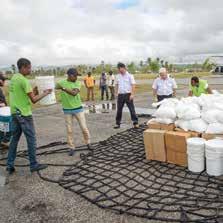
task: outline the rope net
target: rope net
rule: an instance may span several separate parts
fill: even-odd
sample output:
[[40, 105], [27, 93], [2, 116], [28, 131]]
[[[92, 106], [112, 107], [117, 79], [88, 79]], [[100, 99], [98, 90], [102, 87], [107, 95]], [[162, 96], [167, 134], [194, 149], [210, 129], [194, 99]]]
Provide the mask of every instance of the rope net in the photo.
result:
[[[139, 129], [130, 129], [112, 136], [106, 140], [92, 145], [92, 151], [88, 151], [80, 154], [81, 160], [73, 164], [48, 164], [59, 167], [70, 166], [58, 180], [52, 179], [43, 172], [39, 172], [39, 176], [44, 180], [58, 184], [68, 190], [81, 196], [101, 208], [112, 210], [121, 214], [127, 214], [152, 220], [156, 220], [166, 222], [223, 222], [223, 182], [220, 178], [208, 176], [205, 172], [198, 174], [193, 174], [183, 167], [157, 161], [150, 161], [145, 159], [143, 139], [143, 132], [146, 127], [141, 125]], [[38, 155], [48, 155], [67, 152], [68, 148], [56, 148], [64, 143], [55, 143], [38, 148]], [[21, 152], [17, 155], [26, 157], [26, 152]], [[77, 150], [84, 151], [88, 149], [83, 146]]]

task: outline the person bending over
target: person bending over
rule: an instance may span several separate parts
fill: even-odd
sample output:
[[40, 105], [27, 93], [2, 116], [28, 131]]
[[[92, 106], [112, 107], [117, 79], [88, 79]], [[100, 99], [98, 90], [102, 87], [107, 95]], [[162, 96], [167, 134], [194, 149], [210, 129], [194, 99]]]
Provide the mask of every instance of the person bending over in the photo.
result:
[[205, 80], [202, 80], [200, 79], [196, 76], [195, 76], [191, 78], [191, 82], [189, 88], [189, 94], [187, 95], [192, 96], [196, 96], [198, 97], [202, 95], [200, 94], [212, 94], [212, 91], [208, 84], [209, 83]]

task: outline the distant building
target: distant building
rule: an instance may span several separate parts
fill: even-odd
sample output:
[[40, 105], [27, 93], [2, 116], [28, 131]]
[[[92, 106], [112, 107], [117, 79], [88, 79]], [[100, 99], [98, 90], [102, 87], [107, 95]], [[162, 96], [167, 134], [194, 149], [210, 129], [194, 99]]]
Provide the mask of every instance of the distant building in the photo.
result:
[[218, 65], [212, 70], [210, 71], [214, 74], [219, 74], [223, 75], [223, 65]]

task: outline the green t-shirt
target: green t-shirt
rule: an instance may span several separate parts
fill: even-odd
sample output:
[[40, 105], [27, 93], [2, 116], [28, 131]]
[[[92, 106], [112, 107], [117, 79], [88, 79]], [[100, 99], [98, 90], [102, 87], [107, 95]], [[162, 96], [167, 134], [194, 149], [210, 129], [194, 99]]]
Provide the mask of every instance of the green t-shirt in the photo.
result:
[[23, 75], [19, 73], [16, 74], [15, 73], [11, 79], [9, 86], [9, 97], [11, 110], [12, 114], [15, 114], [18, 109], [20, 111], [22, 116], [28, 116], [32, 115], [32, 104], [30, 99], [28, 95], [27, 94], [31, 92], [32, 92], [32, 87], [28, 79]]
[[199, 80], [199, 86], [192, 86], [190, 83], [190, 90], [192, 91], [193, 95], [193, 96], [197, 96], [198, 97], [202, 95], [200, 94], [207, 94], [208, 84], [206, 80]]
[[[82, 107], [82, 105], [81, 98], [79, 93], [75, 96], [73, 96], [63, 91], [61, 91], [60, 95], [63, 109], [74, 109]], [[80, 91], [81, 87], [81, 83], [80, 81], [72, 82], [67, 80], [63, 80], [59, 82], [58, 81], [58, 86], [59, 85], [63, 88], [70, 89], [68, 90], [79, 89]]]

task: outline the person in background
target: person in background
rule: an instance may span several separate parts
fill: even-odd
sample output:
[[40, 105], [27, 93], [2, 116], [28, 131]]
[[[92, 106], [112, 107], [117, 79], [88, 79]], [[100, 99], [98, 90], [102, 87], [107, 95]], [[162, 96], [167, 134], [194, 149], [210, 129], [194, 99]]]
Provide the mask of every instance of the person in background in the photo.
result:
[[38, 95], [32, 88], [27, 76], [31, 74], [31, 63], [28, 59], [22, 58], [17, 61], [19, 73], [13, 75], [10, 82], [9, 91], [9, 97], [12, 116], [12, 138], [10, 142], [7, 161], [7, 170], [9, 174], [12, 174], [15, 170], [14, 166], [14, 162], [16, 158], [17, 148], [22, 132], [25, 135], [28, 147], [28, 153], [30, 164], [30, 171], [32, 172], [41, 170], [47, 168], [47, 165], [41, 164], [38, 163], [36, 157], [36, 137], [33, 119], [32, 114], [32, 106], [31, 108], [32, 103], [36, 103], [46, 96], [52, 92], [52, 89], [46, 89], [42, 94]]
[[109, 71], [108, 85], [110, 90], [111, 96], [110, 100], [114, 100], [115, 98], [115, 77], [113, 73], [113, 71]]
[[[5, 77], [1, 71], [0, 73], [0, 107], [4, 107], [8, 105], [7, 104], [6, 98], [3, 92], [2, 87], [4, 87], [6, 78]], [[0, 146], [4, 148], [8, 148], [9, 147], [9, 143], [11, 138], [11, 132], [1, 132], [0, 130]]]
[[87, 76], [84, 78], [84, 82], [85, 86], [87, 89], [87, 101], [89, 101], [90, 100], [90, 96], [92, 101], [94, 101], [94, 91], [95, 81], [94, 77], [93, 77], [91, 72], [88, 72]]
[[131, 115], [131, 119], [133, 123], [134, 128], [138, 128], [139, 127], [138, 122], [138, 118], [135, 111], [134, 101], [135, 87], [136, 82], [135, 81], [134, 76], [127, 71], [126, 68], [125, 64], [122, 63], [118, 63], [117, 67], [119, 72], [116, 77], [116, 93], [118, 98], [117, 99], [117, 107], [116, 122], [116, 126], [113, 127], [116, 129], [120, 128], [122, 116], [122, 113], [124, 105], [126, 104], [129, 110]]
[[177, 84], [176, 84], [175, 80], [168, 75], [167, 72], [166, 68], [161, 68], [159, 71], [159, 77], [157, 77], [154, 81], [152, 86], [153, 90], [153, 93], [154, 99], [158, 101], [159, 102], [167, 98], [175, 97], [176, 95]]
[[104, 95], [106, 92], [106, 100], [110, 99], [109, 98], [108, 89], [107, 81], [107, 77], [106, 73], [103, 72], [101, 75], [100, 80], [100, 82], [99, 86], [101, 90], [101, 100], [104, 100]]
[[67, 79], [61, 81], [57, 83], [56, 88], [57, 89], [61, 90], [61, 99], [63, 110], [65, 117], [66, 126], [67, 132], [67, 142], [70, 148], [69, 156], [73, 156], [75, 151], [74, 139], [73, 126], [73, 122], [74, 118], [77, 120], [82, 131], [84, 138], [85, 142], [89, 149], [90, 149], [90, 135], [89, 131], [87, 127], [84, 111], [82, 105], [80, 94], [81, 84], [81, 82], [77, 80], [78, 72], [75, 68], [70, 68], [67, 72]]
[[209, 83], [205, 80], [202, 80], [200, 79], [196, 76], [195, 76], [191, 78], [191, 81], [189, 89], [189, 96], [196, 96], [198, 97], [202, 95], [200, 94], [212, 94], [212, 91], [208, 84]]

